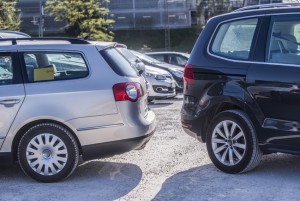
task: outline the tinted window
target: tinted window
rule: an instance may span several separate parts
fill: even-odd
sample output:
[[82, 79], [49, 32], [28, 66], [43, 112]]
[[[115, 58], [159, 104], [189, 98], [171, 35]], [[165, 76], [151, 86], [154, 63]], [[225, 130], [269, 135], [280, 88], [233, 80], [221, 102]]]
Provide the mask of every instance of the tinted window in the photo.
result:
[[132, 67], [129, 61], [123, 56], [114, 48], [109, 48], [111, 49], [108, 49], [101, 51], [101, 53], [103, 57], [110, 66], [118, 75], [123, 76], [135, 77], [138, 76], [138, 73], [136, 69]]
[[216, 54], [225, 57], [235, 59], [239, 59], [246, 60], [248, 59], [254, 34], [257, 26], [258, 19], [248, 19], [246, 20], [242, 20], [226, 23], [219, 28], [212, 45], [211, 51]]
[[300, 34], [300, 17], [297, 16], [293, 17], [286, 17], [288, 18], [281, 17], [277, 17], [272, 20], [271, 24], [271, 28], [269, 34], [269, 43], [267, 55], [267, 61], [273, 63], [291, 64], [295, 64], [300, 65], [300, 50], [299, 46]]
[[24, 61], [26, 66], [27, 76], [29, 82], [50, 81], [58, 80], [75, 79], [86, 77], [88, 74], [88, 68], [81, 54], [77, 53], [61, 53], [63, 52], [57, 53], [33, 52], [29, 52], [23, 54]]
[[0, 54], [0, 85], [5, 85], [14, 83], [13, 82], [13, 72], [12, 57], [10, 55], [6, 55]]

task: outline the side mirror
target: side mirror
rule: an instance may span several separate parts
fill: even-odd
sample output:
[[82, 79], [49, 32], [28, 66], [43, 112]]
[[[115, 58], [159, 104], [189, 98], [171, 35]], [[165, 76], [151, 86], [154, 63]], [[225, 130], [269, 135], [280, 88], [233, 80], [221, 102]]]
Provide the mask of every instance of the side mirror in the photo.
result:
[[137, 60], [131, 65], [135, 68], [136, 68], [140, 76], [141, 75], [145, 72], [145, 67], [144, 63], [138, 60]]
[[141, 75], [145, 72], [142, 70], [140, 70], [138, 71], [139, 75]]

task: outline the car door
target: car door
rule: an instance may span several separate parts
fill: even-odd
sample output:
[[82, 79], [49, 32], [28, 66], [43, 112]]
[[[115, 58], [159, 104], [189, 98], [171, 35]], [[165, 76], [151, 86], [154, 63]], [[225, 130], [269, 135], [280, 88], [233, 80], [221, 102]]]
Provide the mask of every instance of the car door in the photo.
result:
[[16, 53], [4, 52], [0, 52], [0, 115], [0, 149], [3, 142], [17, 114], [22, 104], [25, 97], [24, 86], [22, 82], [20, 67], [18, 56]]
[[268, 144], [275, 144], [285, 146], [293, 146], [297, 149], [300, 142], [300, 83], [300, 49], [297, 40], [299, 41], [300, 37], [299, 33], [300, 25], [300, 19], [299, 15], [280, 15], [269, 17], [270, 28], [266, 32], [265, 36], [261, 35], [261, 38], [267, 38], [266, 48], [260, 46], [257, 48], [265, 51], [257, 54], [265, 55], [264, 62], [253, 63], [248, 71], [247, 78], [247, 82], [250, 84], [248, 90], [255, 100], [264, 116], [264, 120], [262, 125], [263, 129], [261, 140]]

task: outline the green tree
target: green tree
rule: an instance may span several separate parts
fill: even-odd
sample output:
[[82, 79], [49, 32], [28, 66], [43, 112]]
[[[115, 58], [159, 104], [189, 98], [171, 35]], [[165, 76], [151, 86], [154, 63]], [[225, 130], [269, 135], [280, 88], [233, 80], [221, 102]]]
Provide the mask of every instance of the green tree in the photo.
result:
[[67, 24], [65, 27], [66, 33], [71, 36], [76, 37], [83, 38], [87, 36], [92, 39], [95, 39], [105, 41], [113, 41], [113, 33], [108, 30], [108, 26], [115, 22], [114, 21], [106, 18], [106, 17], [109, 12], [107, 8], [103, 7], [104, 4], [109, 2], [109, 0], [47, 0], [45, 10], [50, 13], [50, 15], [55, 17], [55, 20], [59, 21], [66, 20]]
[[17, 16], [17, 11], [15, 7], [16, 1], [17, 0], [0, 0], [0, 29], [7, 30], [13, 30], [18, 31], [20, 28], [21, 21]]

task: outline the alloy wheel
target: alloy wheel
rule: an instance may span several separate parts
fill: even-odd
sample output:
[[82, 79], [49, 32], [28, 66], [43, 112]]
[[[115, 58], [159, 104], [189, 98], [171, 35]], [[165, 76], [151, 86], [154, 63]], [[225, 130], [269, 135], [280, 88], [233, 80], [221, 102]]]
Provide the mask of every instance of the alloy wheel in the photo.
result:
[[246, 150], [246, 140], [244, 132], [238, 124], [232, 121], [228, 120], [224, 120], [219, 123], [214, 129], [212, 137], [212, 142], [211, 140], [213, 152], [217, 159], [223, 164], [227, 166], [232, 166], [238, 164], [243, 158], [245, 154]]

